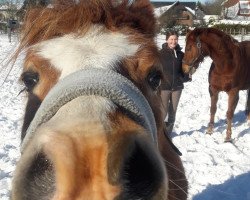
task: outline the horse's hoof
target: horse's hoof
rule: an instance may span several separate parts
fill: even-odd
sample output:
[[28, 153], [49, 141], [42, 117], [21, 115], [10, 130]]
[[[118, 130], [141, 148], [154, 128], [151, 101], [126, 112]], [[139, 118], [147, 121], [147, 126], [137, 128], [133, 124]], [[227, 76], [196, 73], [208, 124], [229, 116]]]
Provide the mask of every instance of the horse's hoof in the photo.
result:
[[207, 136], [208, 135], [212, 135], [213, 132], [211, 131], [206, 131]]
[[212, 135], [213, 134], [214, 124], [210, 122], [209, 124], [208, 122], [208, 127], [206, 133], [207, 134]]
[[225, 138], [224, 142], [226, 143], [230, 143], [228, 142], [232, 143], [233, 139], [232, 141], [232, 138]]
[[208, 126], [208, 130], [207, 128], [206, 134], [211, 135], [213, 134], [213, 128], [209, 127]]

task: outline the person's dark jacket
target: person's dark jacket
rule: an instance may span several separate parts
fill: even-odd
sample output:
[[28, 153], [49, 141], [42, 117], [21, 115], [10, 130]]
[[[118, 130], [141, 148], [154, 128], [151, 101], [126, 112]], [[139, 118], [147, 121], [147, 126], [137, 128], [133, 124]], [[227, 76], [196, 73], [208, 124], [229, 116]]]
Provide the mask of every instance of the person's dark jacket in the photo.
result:
[[182, 71], [182, 61], [184, 54], [181, 50], [181, 48], [178, 44], [175, 49], [170, 49], [167, 44], [168, 43], [164, 43], [161, 50], [160, 51], [160, 57], [161, 63], [163, 67], [164, 79], [162, 84], [161, 87], [162, 90], [171, 90], [173, 91], [183, 89], [184, 87], [183, 83], [189, 81], [190, 81], [189, 76], [184, 74]]

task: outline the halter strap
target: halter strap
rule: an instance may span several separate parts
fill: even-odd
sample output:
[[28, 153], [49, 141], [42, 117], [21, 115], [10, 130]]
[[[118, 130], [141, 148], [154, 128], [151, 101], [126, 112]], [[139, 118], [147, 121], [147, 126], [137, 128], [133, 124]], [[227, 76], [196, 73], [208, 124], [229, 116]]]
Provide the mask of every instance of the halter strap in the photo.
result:
[[193, 70], [195, 71], [197, 69], [193, 69], [196, 67], [193, 66], [196, 61], [202, 56], [202, 57], [206, 57], [203, 55], [202, 48], [202, 44], [199, 36], [197, 36], [196, 41], [196, 46], [198, 50], [198, 55], [195, 59], [194, 58], [190, 64], [186, 63], [183, 59], [182, 63], [187, 65], [188, 66], [190, 71]]
[[27, 130], [26, 135], [22, 143], [21, 151], [23, 151], [35, 133], [36, 129], [42, 124], [50, 120], [63, 105], [80, 96], [89, 95], [93, 95], [105, 97], [109, 99], [118, 106], [121, 107], [130, 113], [137, 122], [145, 128], [156, 145], [157, 145], [157, 130], [154, 115], [148, 102], [141, 92], [131, 81], [115, 71], [99, 68], [87, 68], [71, 74], [58, 82], [51, 90], [45, 98], [37, 111], [35, 116]]

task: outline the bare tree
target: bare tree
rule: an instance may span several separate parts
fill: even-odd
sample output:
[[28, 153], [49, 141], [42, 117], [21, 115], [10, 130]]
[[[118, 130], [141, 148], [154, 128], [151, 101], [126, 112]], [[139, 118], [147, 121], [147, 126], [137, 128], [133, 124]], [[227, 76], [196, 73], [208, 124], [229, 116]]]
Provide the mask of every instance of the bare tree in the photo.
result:
[[206, 14], [211, 15], [221, 15], [222, 7], [221, 5], [223, 1], [226, 1], [224, 0], [216, 0], [212, 1], [206, 1], [204, 5], [202, 6]]

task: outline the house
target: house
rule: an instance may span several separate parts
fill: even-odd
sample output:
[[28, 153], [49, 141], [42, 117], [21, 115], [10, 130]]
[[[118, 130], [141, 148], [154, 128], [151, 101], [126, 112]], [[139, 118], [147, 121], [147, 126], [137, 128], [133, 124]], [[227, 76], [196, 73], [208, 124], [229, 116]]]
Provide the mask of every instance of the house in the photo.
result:
[[223, 12], [222, 14], [224, 18], [231, 18], [233, 19], [239, 16], [243, 16], [245, 20], [246, 19], [250, 19], [250, 0], [225, 0], [222, 4], [222, 8]]
[[202, 20], [204, 16], [204, 12], [197, 6], [196, 2], [183, 2], [176, 0], [178, 1], [172, 2], [163, 2], [151, 1], [151, 2], [155, 7], [155, 15], [161, 27], [165, 26], [172, 27], [170, 26], [180, 25], [193, 26], [196, 21], [201, 20]]

